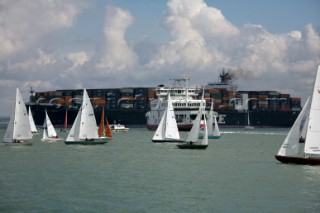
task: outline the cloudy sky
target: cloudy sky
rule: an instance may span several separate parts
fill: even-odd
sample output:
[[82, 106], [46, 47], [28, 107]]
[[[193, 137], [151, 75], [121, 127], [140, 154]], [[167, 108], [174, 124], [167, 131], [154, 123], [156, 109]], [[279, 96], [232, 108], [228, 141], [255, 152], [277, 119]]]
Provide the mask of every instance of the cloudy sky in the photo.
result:
[[222, 68], [231, 68], [238, 79], [234, 82], [239, 86], [238, 90], [275, 90], [305, 99], [310, 93], [317, 68], [320, 63], [320, 0], [270, 0], [266, 1], [246, 0], [119, 0], [0, 0], [0, 96], [1, 100], [0, 115], [9, 115], [14, 102], [15, 88], [19, 87], [26, 101], [28, 100], [28, 92], [31, 86], [38, 92], [50, 90], [66, 89], [153, 86], [160, 84], [168, 84], [168, 79], [189, 75], [192, 85], [203, 85], [210, 81], [216, 81]]

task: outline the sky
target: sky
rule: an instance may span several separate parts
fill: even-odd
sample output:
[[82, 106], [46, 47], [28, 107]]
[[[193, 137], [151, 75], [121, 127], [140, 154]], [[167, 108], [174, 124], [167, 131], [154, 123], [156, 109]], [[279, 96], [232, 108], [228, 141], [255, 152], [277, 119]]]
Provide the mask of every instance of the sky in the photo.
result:
[[317, 68], [320, 63], [320, 0], [270, 0], [266, 1], [246, 0], [81, 0], [12, 0], [0, 0], [0, 95], [1, 101], [0, 116], [10, 115], [15, 99], [15, 88], [19, 87], [25, 101], [29, 101], [29, 91], [31, 86], [37, 92], [63, 89], [139, 87], [152, 87], [161, 84], [169, 85], [169, 79], [189, 76], [191, 85], [204, 85], [218, 80], [219, 74], [223, 68], [230, 69], [235, 77], [234, 83], [238, 85], [238, 90], [278, 91], [282, 93], [290, 93], [292, 97], [301, 97], [304, 102], [311, 93]]

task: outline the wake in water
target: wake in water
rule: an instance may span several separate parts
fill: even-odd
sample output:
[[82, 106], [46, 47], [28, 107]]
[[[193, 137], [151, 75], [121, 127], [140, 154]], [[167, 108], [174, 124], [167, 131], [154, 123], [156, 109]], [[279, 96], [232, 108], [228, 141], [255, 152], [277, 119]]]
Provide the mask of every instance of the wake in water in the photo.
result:
[[282, 130], [274, 131], [267, 131], [259, 130], [261, 131], [257, 130], [251, 131], [242, 130], [238, 130], [232, 131], [234, 130], [221, 131], [221, 134], [239, 134], [256, 135], [286, 135], [288, 130], [286, 130], [280, 129]]

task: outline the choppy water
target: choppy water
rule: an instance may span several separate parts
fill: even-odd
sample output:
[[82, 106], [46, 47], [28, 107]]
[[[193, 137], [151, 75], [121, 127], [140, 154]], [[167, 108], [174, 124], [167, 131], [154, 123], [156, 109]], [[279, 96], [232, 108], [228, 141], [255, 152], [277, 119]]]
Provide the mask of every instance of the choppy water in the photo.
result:
[[[287, 133], [288, 129], [259, 129], [251, 131], [239, 129], [223, 129], [223, 137], [218, 140], [210, 140], [208, 150], [181, 150], [176, 148], [174, 144], [155, 144], [150, 141], [154, 133], [142, 128], [132, 129], [127, 133], [115, 133], [112, 141], [107, 144], [94, 146], [66, 145], [62, 142], [50, 143], [40, 141], [42, 132], [34, 137], [34, 144], [30, 146], [10, 146], [0, 143], [0, 211], [11, 212], [141, 212], [169, 213], [176, 212], [277, 212], [320, 212], [320, 167], [313, 166], [286, 165], [277, 162], [274, 157]], [[0, 137], [2, 141], [5, 127], [0, 130]], [[61, 137], [66, 137], [66, 133], [62, 133]], [[181, 135], [186, 138], [186, 132]]]

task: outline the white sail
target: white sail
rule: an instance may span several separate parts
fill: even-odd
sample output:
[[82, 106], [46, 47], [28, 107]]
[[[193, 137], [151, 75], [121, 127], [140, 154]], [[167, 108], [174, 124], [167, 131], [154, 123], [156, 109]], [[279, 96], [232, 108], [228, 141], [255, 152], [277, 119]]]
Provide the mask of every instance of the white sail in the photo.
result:
[[309, 117], [311, 101], [309, 101], [307, 107], [304, 118], [302, 119], [303, 125], [300, 135], [300, 138], [304, 138], [305, 139], [306, 137], [308, 125], [309, 119]]
[[15, 108], [14, 108], [11, 115], [10, 120], [7, 127], [3, 140], [3, 142], [9, 143], [13, 141], [13, 132], [14, 128], [15, 112]]
[[[204, 134], [203, 138], [200, 143], [202, 145], [208, 145], [208, 130], [207, 126], [206, 119], [204, 119], [204, 126], [205, 124], [204, 130]], [[204, 109], [201, 114], [204, 115]]]
[[213, 122], [213, 101], [212, 101], [210, 110], [209, 115], [207, 121], [207, 125], [208, 133], [209, 135], [213, 135], [213, 129], [214, 131]]
[[37, 131], [37, 130], [32, 114], [30, 106], [29, 108], [28, 115], [30, 124], [31, 130], [32, 133], [36, 133]]
[[3, 142], [13, 142], [13, 140], [28, 140], [32, 138], [31, 128], [27, 111], [25, 104], [18, 88], [16, 90], [16, 99], [15, 104], [14, 111], [11, 116], [6, 132], [4, 137]]
[[220, 133], [218, 125], [217, 120], [215, 115], [213, 115], [214, 119], [214, 124], [215, 122], [213, 133], [214, 136], [220, 136]]
[[166, 121], [165, 138], [169, 139], [173, 139], [180, 140], [180, 137], [176, 121], [173, 107], [170, 95], [169, 93], [168, 98], [168, 103], [166, 115]]
[[165, 118], [166, 120], [167, 109], [166, 109], [162, 117], [155, 133], [152, 140], [164, 140], [165, 136], [164, 137], [165, 127], [165, 122], [166, 124]]
[[174, 110], [171, 99], [170, 94], [168, 96], [167, 107], [164, 112], [156, 131], [154, 135], [152, 140], [165, 140], [167, 139], [180, 140], [179, 130], [178, 129], [175, 117]]
[[90, 139], [95, 138], [99, 138], [97, 128], [97, 124], [93, 108], [91, 104], [90, 99], [88, 95], [86, 90], [84, 88], [83, 95], [83, 102], [81, 108], [81, 119], [80, 128], [79, 139], [86, 139], [86, 138]]
[[308, 99], [300, 113], [286, 137], [282, 145], [279, 150], [277, 155], [284, 156], [291, 156], [297, 154], [299, 150], [299, 146], [300, 130], [300, 126], [303, 118], [308, 108], [309, 98]]
[[45, 111], [46, 121], [46, 125], [48, 133], [48, 137], [50, 138], [55, 137], [57, 137], [57, 134], [53, 125], [47, 113], [47, 111]]
[[46, 129], [44, 127], [43, 131], [43, 135], [42, 140], [44, 140], [48, 139], [47, 132], [46, 134]]
[[80, 109], [72, 126], [71, 130], [70, 130], [68, 135], [66, 141], [74, 141], [79, 140], [80, 125], [81, 117], [81, 109]]
[[314, 85], [311, 103], [309, 118], [308, 126], [305, 144], [305, 148], [304, 150], [305, 154], [320, 154], [320, 102], [320, 64], [318, 67], [316, 79]]
[[91, 104], [90, 99], [88, 95], [86, 90], [84, 88], [83, 95], [83, 101], [76, 118], [70, 131], [66, 140], [67, 141], [74, 141], [88, 139], [95, 139], [99, 138], [98, 133], [98, 131], [95, 117], [92, 105]]
[[[203, 106], [200, 106], [199, 109], [196, 119], [195, 119], [192, 127], [189, 133], [188, 134], [186, 141], [187, 142], [198, 142], [199, 133], [200, 127], [201, 118], [203, 114]], [[206, 139], [208, 137], [207, 135]]]

